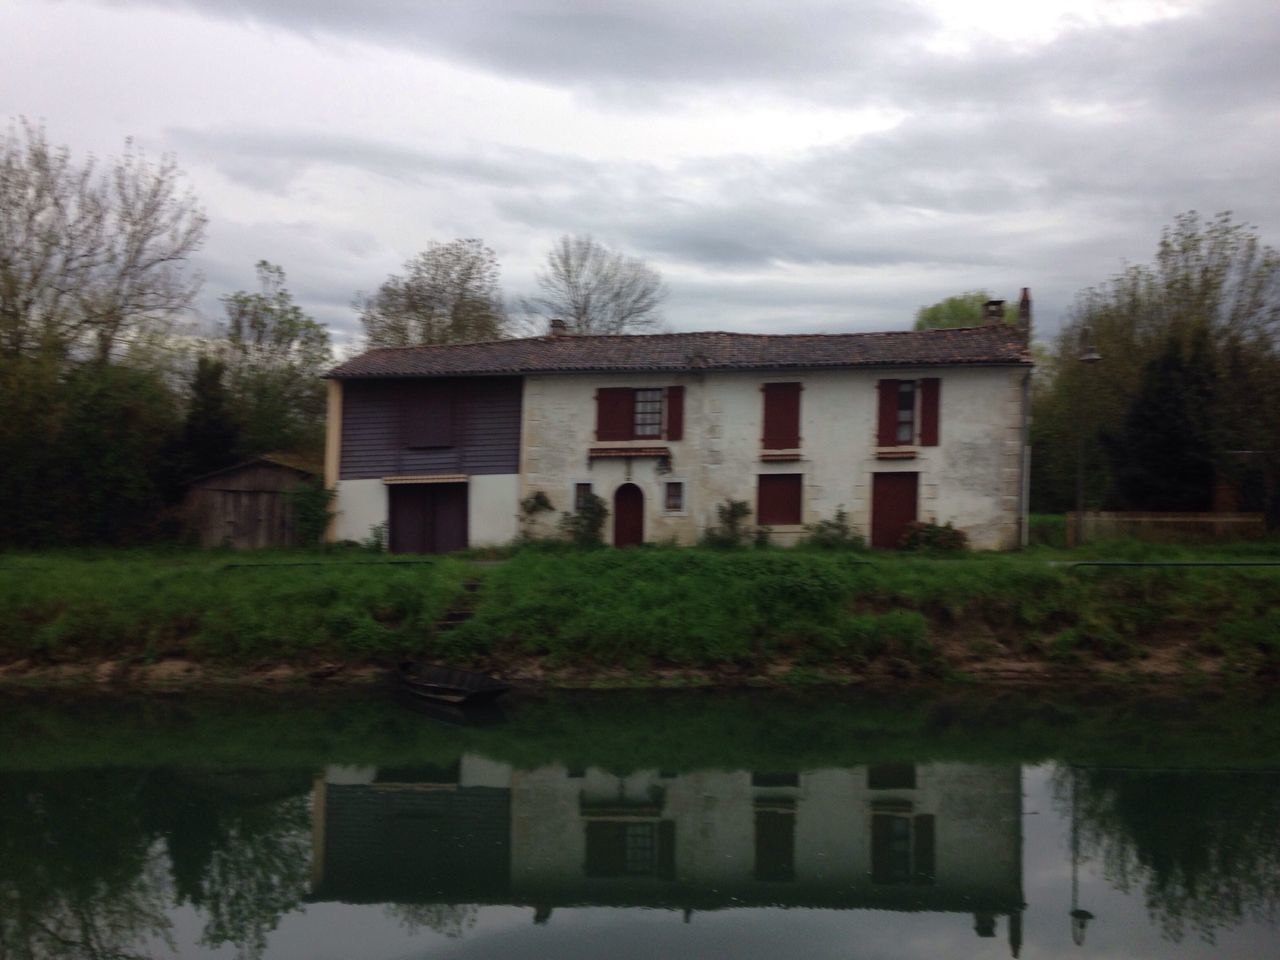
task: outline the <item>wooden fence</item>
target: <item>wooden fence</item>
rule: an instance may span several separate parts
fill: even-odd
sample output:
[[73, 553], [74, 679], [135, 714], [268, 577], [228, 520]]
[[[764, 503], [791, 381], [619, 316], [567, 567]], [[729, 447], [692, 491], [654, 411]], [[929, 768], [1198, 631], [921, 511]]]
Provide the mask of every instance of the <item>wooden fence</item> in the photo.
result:
[[1200, 542], [1249, 539], [1261, 539], [1267, 534], [1263, 513], [1214, 513], [1085, 511], [1082, 526], [1080, 514], [1071, 511], [1067, 515], [1067, 542], [1069, 546], [1102, 539], [1127, 538], [1156, 542]]

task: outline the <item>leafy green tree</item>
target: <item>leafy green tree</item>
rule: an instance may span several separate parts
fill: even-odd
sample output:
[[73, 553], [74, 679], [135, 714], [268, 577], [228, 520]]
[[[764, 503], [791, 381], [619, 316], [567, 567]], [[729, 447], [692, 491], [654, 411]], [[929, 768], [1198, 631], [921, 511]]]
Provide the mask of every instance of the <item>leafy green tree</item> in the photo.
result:
[[224, 298], [223, 350], [232, 405], [240, 426], [240, 454], [249, 457], [276, 450], [316, 453], [322, 448], [325, 410], [324, 387], [320, 377], [332, 360], [328, 329], [303, 312], [285, 286], [286, 276], [281, 268], [262, 259], [256, 266], [260, 288], [255, 292], [240, 291]]
[[1205, 329], [1199, 329], [1187, 346], [1170, 337], [1160, 355], [1147, 362], [1138, 390], [1117, 430], [1102, 435], [1111, 466], [1114, 485], [1113, 503], [1120, 508], [1171, 511], [1205, 511], [1212, 505], [1215, 455], [1211, 416], [1217, 387]]
[[184, 479], [191, 479], [228, 466], [235, 462], [239, 443], [239, 427], [234, 417], [229, 394], [224, 383], [225, 363], [203, 355], [198, 360], [191, 388], [191, 396], [184, 424], [181, 447]]
[[[988, 290], [980, 289], [945, 298], [932, 305], [919, 308], [916, 314], [913, 330], [919, 330], [980, 326], [986, 322], [984, 312], [985, 306], [992, 298]], [[1006, 303], [1004, 309], [1005, 323], [1015, 323], [1017, 319], [1017, 305]]]
[[[1033, 401], [1032, 509], [1054, 511], [1072, 507], [1076, 458], [1082, 435], [1087, 469], [1087, 500], [1092, 503], [1143, 505], [1134, 484], [1116, 474], [1140, 469], [1131, 457], [1106, 457], [1102, 436], [1118, 437], [1159, 415], [1152, 410], [1169, 405], [1169, 390], [1185, 392], [1206, 424], [1207, 438], [1195, 432], [1181, 434], [1187, 450], [1208, 451], [1215, 476], [1251, 481], [1258, 488], [1255, 503], [1275, 516], [1280, 507], [1280, 387], [1280, 253], [1262, 243], [1255, 231], [1224, 213], [1206, 221], [1193, 211], [1178, 216], [1163, 232], [1152, 263], [1130, 266], [1106, 283], [1082, 292], [1053, 346], [1051, 375], [1038, 382]], [[1155, 380], [1169, 380], [1176, 361], [1194, 378], [1183, 385], [1159, 387]], [[1086, 351], [1097, 351], [1102, 361], [1086, 364], [1077, 359]], [[1161, 470], [1156, 461], [1141, 469], [1151, 474]], [[1155, 456], [1153, 440], [1144, 456]], [[1175, 440], [1174, 431], [1163, 431], [1167, 439]], [[1185, 367], [1194, 357], [1195, 371]], [[1149, 502], [1167, 499], [1164, 492]]]
[[470, 238], [441, 243], [435, 242], [405, 264], [403, 275], [391, 275], [372, 296], [358, 295], [356, 301], [369, 347], [424, 345], [492, 340], [505, 336], [507, 320], [499, 283], [499, 268], [494, 251], [478, 239]]
[[652, 332], [660, 328], [662, 320], [659, 310], [668, 293], [660, 273], [643, 260], [611, 250], [588, 235], [564, 235], [557, 240], [547, 255], [544, 269], [535, 275], [541, 294], [524, 301], [525, 313], [532, 317], [562, 320], [572, 334], [622, 334]]

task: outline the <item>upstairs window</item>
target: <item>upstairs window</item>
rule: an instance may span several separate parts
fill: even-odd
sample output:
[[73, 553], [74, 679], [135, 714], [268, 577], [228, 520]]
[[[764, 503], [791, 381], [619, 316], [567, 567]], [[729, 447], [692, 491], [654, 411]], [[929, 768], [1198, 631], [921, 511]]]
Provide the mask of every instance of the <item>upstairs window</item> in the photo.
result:
[[915, 437], [915, 411], [916, 385], [915, 381], [904, 381], [898, 381], [896, 426], [895, 443], [900, 444], [911, 444]]
[[455, 392], [447, 382], [425, 382], [406, 384], [400, 396], [401, 410], [402, 443], [405, 448], [416, 449], [447, 448], [455, 445]]
[[596, 395], [597, 416], [596, 441], [657, 440], [681, 440], [683, 432], [683, 386], [672, 386], [664, 388], [598, 388]]
[[762, 386], [763, 402], [763, 428], [762, 445], [765, 450], [791, 450], [800, 448], [800, 400], [802, 385], [797, 382], [782, 383], [767, 383]]
[[634, 392], [633, 437], [644, 438], [648, 437], [659, 438], [663, 435], [664, 389], [639, 389]]
[[937, 446], [939, 441], [940, 378], [924, 378], [919, 380], [886, 379], [878, 382], [878, 414], [877, 445], [881, 447], [906, 446]]

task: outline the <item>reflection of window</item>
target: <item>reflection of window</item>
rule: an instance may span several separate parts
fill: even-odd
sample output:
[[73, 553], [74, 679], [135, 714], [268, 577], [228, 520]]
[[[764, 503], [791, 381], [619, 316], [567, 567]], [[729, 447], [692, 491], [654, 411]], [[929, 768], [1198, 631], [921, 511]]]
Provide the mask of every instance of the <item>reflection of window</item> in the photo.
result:
[[916, 770], [914, 764], [882, 764], [869, 766], [867, 770], [868, 789], [881, 790], [897, 789], [914, 790], [916, 786]]
[[799, 773], [759, 772], [753, 772], [751, 778], [752, 787], [799, 787]]
[[586, 825], [586, 875], [591, 877], [654, 876], [664, 879], [674, 879], [674, 858], [675, 824], [672, 820], [642, 821], [587, 820]]
[[913, 883], [923, 885], [933, 885], [936, 872], [934, 817], [930, 815], [909, 816], [894, 814], [877, 813], [872, 815], [872, 882], [879, 884]]
[[795, 843], [795, 814], [793, 810], [779, 810], [757, 809], [755, 813], [755, 862], [754, 873], [755, 879], [765, 881], [786, 881], [795, 879], [794, 859]]

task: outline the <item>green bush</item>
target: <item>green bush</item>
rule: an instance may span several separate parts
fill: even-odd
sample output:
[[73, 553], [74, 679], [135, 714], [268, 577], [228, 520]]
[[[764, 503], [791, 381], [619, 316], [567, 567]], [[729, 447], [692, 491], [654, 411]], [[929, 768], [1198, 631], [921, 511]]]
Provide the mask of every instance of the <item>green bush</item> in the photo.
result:
[[583, 497], [576, 511], [563, 514], [559, 523], [560, 528], [574, 545], [584, 548], [597, 547], [603, 545], [603, 529], [609, 513], [606, 501], [593, 493], [588, 492]]
[[731, 548], [741, 546], [747, 535], [745, 522], [752, 512], [747, 501], [727, 499], [722, 503], [717, 505], [716, 510], [718, 523], [705, 529], [702, 541], [704, 545], [721, 548]]
[[932, 522], [921, 522], [917, 521], [908, 525], [901, 542], [901, 547], [906, 550], [927, 550], [939, 552], [961, 552], [968, 549], [968, 541], [967, 534], [955, 528], [950, 521], [943, 525]]
[[844, 549], [861, 550], [866, 548], [866, 539], [849, 522], [847, 512], [842, 505], [837, 508], [833, 519], [824, 519], [805, 526], [807, 536], [803, 542], [805, 545], [823, 549]]

